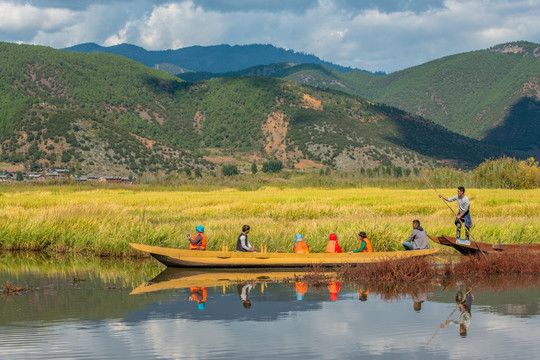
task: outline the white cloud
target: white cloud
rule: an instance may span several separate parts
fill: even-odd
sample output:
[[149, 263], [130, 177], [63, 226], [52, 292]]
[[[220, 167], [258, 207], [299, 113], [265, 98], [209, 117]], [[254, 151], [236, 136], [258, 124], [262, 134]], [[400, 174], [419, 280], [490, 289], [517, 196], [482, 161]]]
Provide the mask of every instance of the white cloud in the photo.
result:
[[45, 2], [58, 7], [40, 8], [23, 3], [0, 1], [0, 13], [10, 15], [0, 17], [0, 35], [4, 41], [20, 41], [59, 47], [64, 47], [84, 42], [96, 42], [107, 46], [127, 42], [152, 50], [175, 48], [197, 45], [268, 43], [285, 48], [314, 54], [325, 60], [343, 65], [372, 70], [394, 71], [451, 54], [485, 48], [504, 42], [519, 40], [540, 42], [540, 0], [446, 0], [442, 6], [440, 1], [424, 1], [413, 9], [411, 4], [392, 6], [390, 2], [381, 2], [381, 10], [367, 7], [378, 2], [366, 2], [361, 6], [346, 0], [334, 0], [304, 1], [296, 7], [283, 2], [273, 3], [268, 2], [256, 7], [241, 6], [243, 1], [234, 1], [229, 8], [226, 3], [211, 1], [189, 1], [152, 2], [148, 0], [97, 2], [93, 5], [70, 10], [69, 6], [59, 8], [64, 1], [58, 0]]
[[13, 34], [40, 31], [54, 31], [62, 29], [63, 26], [69, 25], [77, 21], [76, 13], [69, 10], [58, 8], [51, 8], [43, 9], [27, 4], [20, 5], [12, 2], [0, 2], [0, 31]]

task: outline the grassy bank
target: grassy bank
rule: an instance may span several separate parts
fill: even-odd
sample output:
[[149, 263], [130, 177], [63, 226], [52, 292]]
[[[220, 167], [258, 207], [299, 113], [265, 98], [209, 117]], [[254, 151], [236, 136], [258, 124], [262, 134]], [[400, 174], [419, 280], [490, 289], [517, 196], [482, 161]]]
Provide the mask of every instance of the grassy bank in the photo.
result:
[[[390, 239], [406, 240], [411, 230], [411, 221], [418, 218], [429, 234], [454, 234], [453, 216], [432, 189], [414, 190], [371, 188], [280, 188], [272, 187], [241, 191], [227, 188], [199, 191], [195, 188], [120, 187], [102, 188], [68, 186], [2, 187], [0, 194], [0, 245], [4, 249], [48, 250], [58, 252], [82, 252], [100, 255], [135, 255], [127, 243], [135, 242], [168, 247], [187, 248], [186, 234], [192, 234], [196, 225], [203, 224], [206, 229], [209, 250], [218, 250], [224, 244], [233, 249], [243, 224], [251, 224], [250, 242], [256, 246], [266, 245], [269, 251], [291, 251], [295, 233], [301, 233], [314, 252], [323, 252], [330, 233], [337, 232], [343, 250], [352, 250], [357, 242], [355, 235], [358, 231], [366, 231], [376, 251], [401, 249], [400, 245]], [[503, 243], [539, 243], [540, 222], [540, 189], [523, 190], [466, 189], [472, 203], [473, 233], [476, 239], [494, 243], [500, 238]], [[448, 196], [455, 194], [455, 189], [440, 189], [439, 192]]]

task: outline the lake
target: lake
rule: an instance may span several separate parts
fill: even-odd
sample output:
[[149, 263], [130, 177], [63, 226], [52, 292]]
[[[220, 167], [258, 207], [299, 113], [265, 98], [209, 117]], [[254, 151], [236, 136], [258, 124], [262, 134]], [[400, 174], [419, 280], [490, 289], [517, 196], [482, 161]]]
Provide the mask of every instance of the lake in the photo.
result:
[[[153, 261], [129, 261], [49, 257], [41, 255], [13, 255], [4, 253], [0, 257], [0, 336], [0, 359], [251, 359], [255, 358], [328, 359], [368, 357], [383, 359], [462, 359], [532, 359], [540, 349], [540, 291], [537, 277], [496, 277], [475, 282], [462, 279], [450, 283], [367, 287], [363, 284], [347, 284], [334, 281], [315, 285], [294, 281], [293, 274], [281, 271], [201, 271], [165, 269]], [[13, 287], [23, 287], [29, 290], [9, 294], [5, 291], [8, 280]]]

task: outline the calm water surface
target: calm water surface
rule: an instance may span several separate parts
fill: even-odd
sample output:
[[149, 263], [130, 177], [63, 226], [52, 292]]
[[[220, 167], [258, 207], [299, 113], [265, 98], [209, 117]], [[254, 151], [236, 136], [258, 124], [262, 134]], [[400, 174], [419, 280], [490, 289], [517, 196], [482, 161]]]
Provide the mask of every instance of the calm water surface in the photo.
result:
[[[13, 285], [31, 289], [11, 296], [0, 291], [0, 359], [265, 359], [269, 358], [328, 359], [368, 357], [386, 359], [507, 359], [536, 359], [540, 348], [540, 295], [537, 278], [497, 278], [490, 282], [411, 286], [406, 289], [367, 289], [363, 285], [330, 283], [319, 286], [306, 286], [300, 283], [272, 281], [262, 273], [205, 273], [169, 269], [159, 275], [162, 268], [152, 263], [146, 267], [83, 265], [79, 263], [60, 267], [45, 265], [26, 266], [24, 260], [13, 261], [5, 256], [0, 258], [4, 266], [0, 268], [0, 286], [9, 281]], [[456, 306], [456, 295], [461, 290], [460, 296], [469, 306]]]

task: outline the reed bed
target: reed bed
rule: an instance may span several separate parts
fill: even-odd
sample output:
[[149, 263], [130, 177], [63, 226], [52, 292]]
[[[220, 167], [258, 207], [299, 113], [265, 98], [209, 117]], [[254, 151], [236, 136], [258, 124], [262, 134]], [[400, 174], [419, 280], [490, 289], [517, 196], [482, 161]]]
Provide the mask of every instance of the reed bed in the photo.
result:
[[[266, 246], [269, 251], [291, 251], [295, 234], [302, 234], [313, 252], [324, 252], [330, 233], [335, 232], [344, 251], [353, 250], [357, 244], [356, 233], [366, 231], [375, 251], [402, 250], [401, 246], [391, 239], [403, 241], [410, 235], [412, 219], [418, 219], [429, 234], [454, 234], [453, 216], [432, 189], [416, 190], [376, 188], [290, 188], [262, 187], [256, 190], [245, 190], [223, 188], [213, 191], [178, 188], [115, 187], [107, 188], [96, 188], [57, 185], [46, 187], [4, 187], [0, 189], [0, 248], [7, 250], [45, 250], [58, 253], [75, 252], [104, 256], [137, 256], [137, 252], [129, 247], [128, 242], [134, 242], [167, 247], [188, 248], [187, 234], [193, 234], [196, 225], [205, 225], [209, 250], [220, 250], [223, 244], [233, 249], [243, 224], [251, 225], [250, 241], [255, 247]], [[537, 243], [540, 232], [540, 189], [525, 190], [467, 189], [466, 193], [471, 200], [471, 212], [474, 224], [473, 233], [476, 240], [495, 243], [500, 238], [503, 243]], [[438, 189], [447, 196], [455, 194], [456, 189]]]
[[525, 275], [532, 275], [540, 273], [540, 261], [538, 258], [538, 253], [516, 252], [518, 253], [508, 253], [494, 254], [487, 256], [471, 256], [462, 258], [458, 263], [445, 265], [446, 273], [458, 276], [473, 274], [478, 276], [514, 274]]

